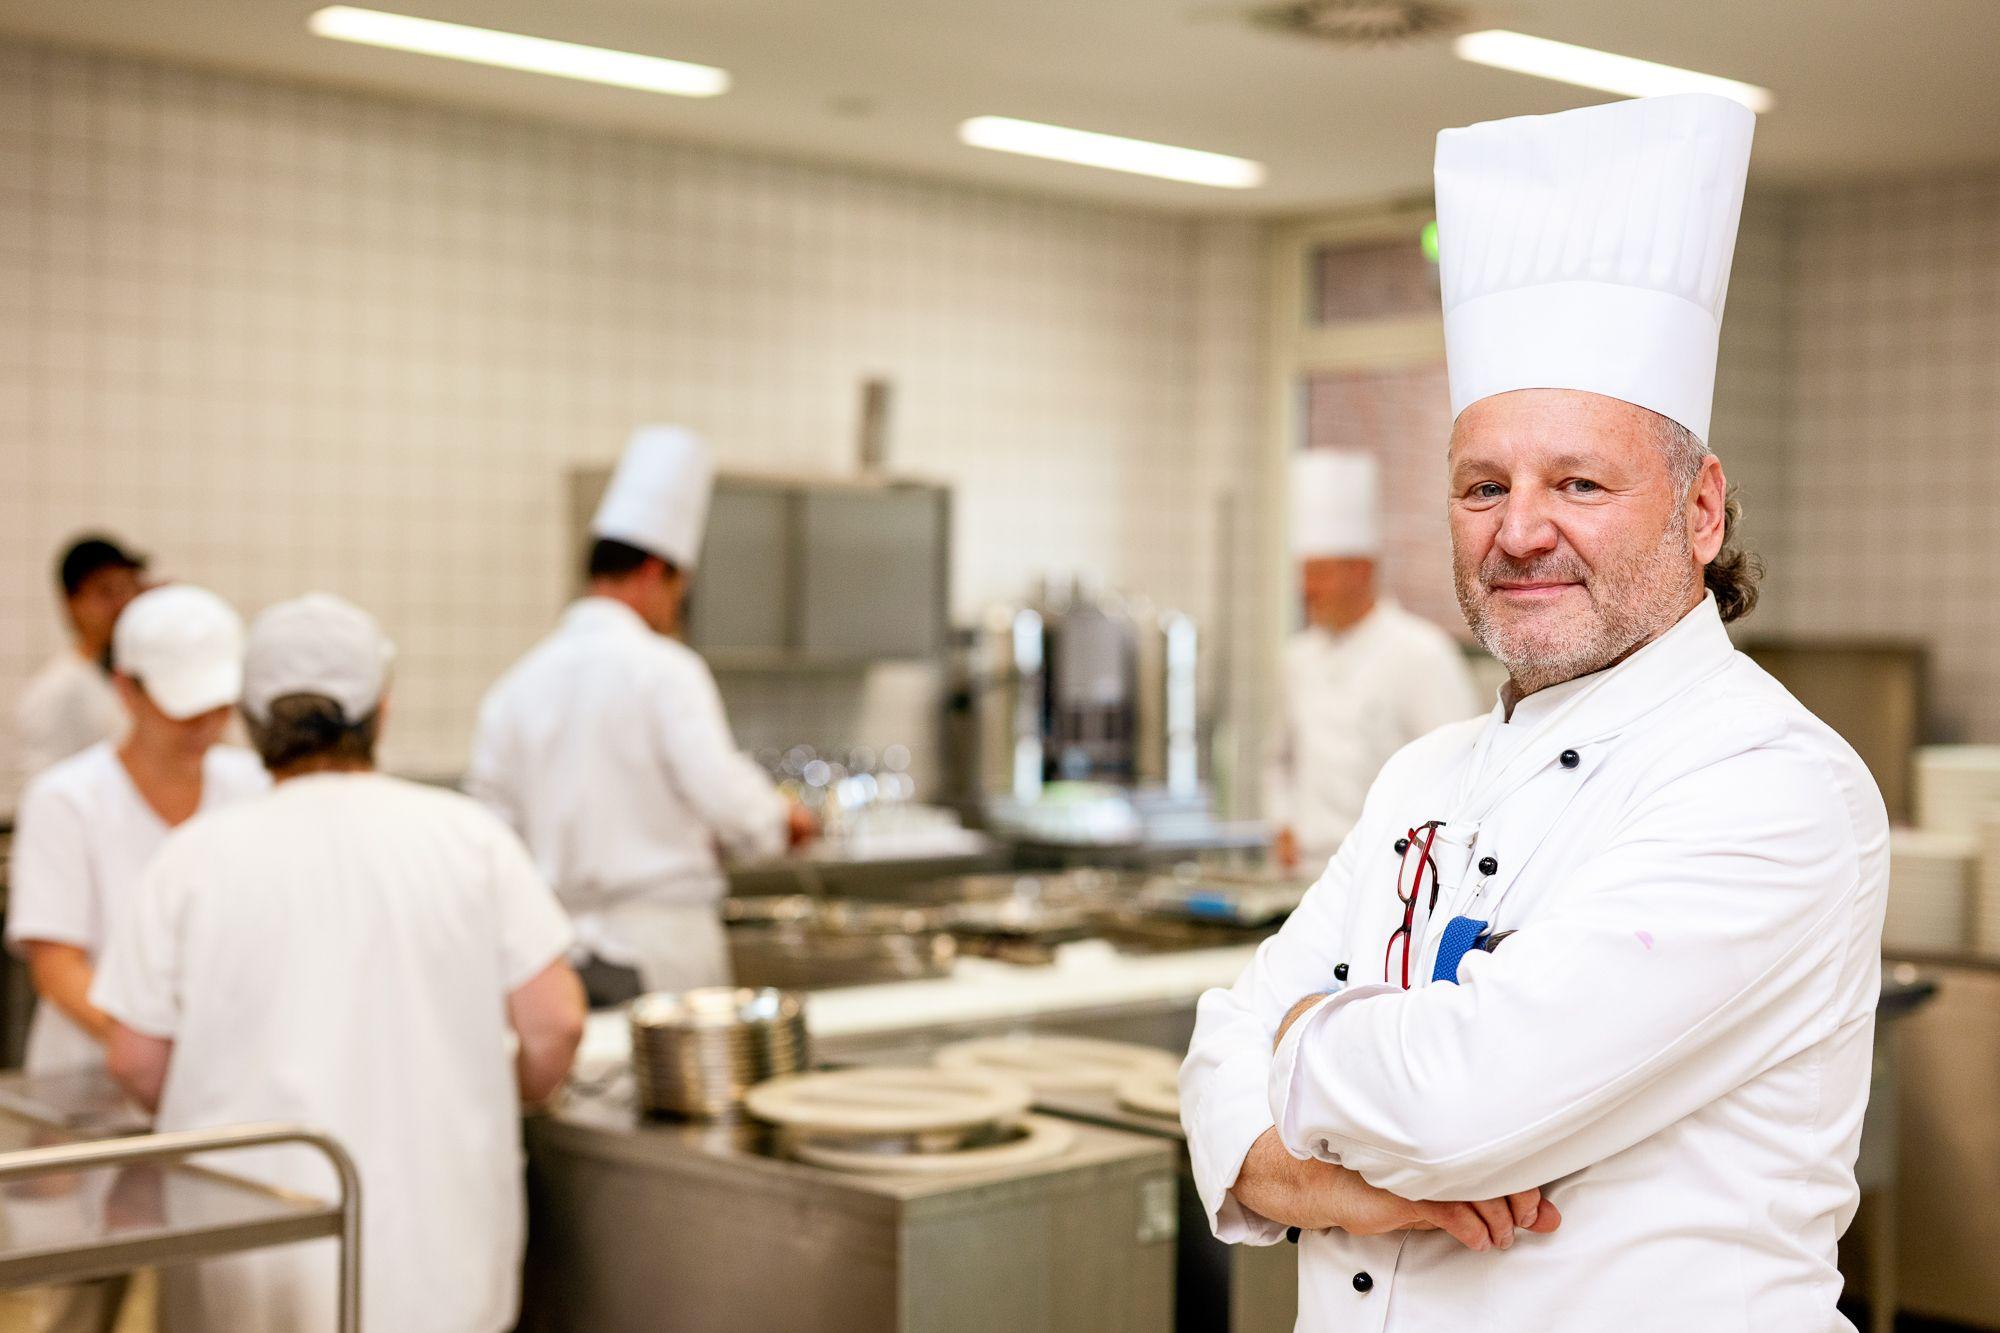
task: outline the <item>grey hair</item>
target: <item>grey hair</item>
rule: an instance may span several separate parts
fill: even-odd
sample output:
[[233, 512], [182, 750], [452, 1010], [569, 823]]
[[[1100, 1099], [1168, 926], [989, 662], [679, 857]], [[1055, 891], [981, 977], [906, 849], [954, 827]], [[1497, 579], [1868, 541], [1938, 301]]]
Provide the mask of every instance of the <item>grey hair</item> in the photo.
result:
[[249, 734], [267, 769], [277, 771], [315, 760], [339, 764], [372, 764], [380, 717], [379, 708], [356, 722], [349, 722], [340, 704], [327, 696], [309, 693], [281, 696], [270, 703], [267, 717], [260, 721], [244, 712]]
[[[1723, 542], [1715, 557], [1703, 569], [1705, 588], [1714, 595], [1721, 618], [1727, 624], [1749, 615], [1757, 605], [1764, 566], [1759, 557], [1743, 548], [1738, 539], [1742, 503], [1733, 487], [1725, 496]], [[1679, 422], [1658, 415], [1658, 437], [1667, 459], [1670, 474], [1684, 501], [1689, 494], [1710, 451], [1705, 443]]]

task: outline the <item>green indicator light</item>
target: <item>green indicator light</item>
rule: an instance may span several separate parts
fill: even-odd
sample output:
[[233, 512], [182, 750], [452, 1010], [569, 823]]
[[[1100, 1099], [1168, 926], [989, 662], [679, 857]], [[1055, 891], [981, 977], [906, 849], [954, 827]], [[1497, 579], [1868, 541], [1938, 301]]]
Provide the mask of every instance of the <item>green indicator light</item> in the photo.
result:
[[1420, 232], [1420, 245], [1425, 258], [1430, 262], [1435, 263], [1439, 262], [1438, 224], [1434, 220], [1425, 223]]

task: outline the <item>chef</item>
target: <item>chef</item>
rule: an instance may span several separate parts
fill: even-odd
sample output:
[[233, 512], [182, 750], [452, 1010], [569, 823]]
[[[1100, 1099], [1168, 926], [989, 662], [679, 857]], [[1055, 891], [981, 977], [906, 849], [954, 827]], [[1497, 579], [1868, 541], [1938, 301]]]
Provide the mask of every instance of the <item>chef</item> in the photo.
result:
[[[582, 989], [565, 959], [570, 927], [513, 834], [470, 799], [374, 772], [392, 648], [370, 616], [340, 599], [317, 594], [272, 606], [252, 624], [244, 665], [243, 714], [275, 788], [178, 831], [160, 851], [105, 957], [91, 1000], [114, 1018], [109, 1069], [166, 1131], [277, 1121], [326, 1129], [352, 1154], [362, 1182], [362, 1328], [497, 1333], [515, 1322], [524, 1219], [519, 1105], [544, 1100], [565, 1078], [584, 1024]], [[333, 1328], [336, 1276], [331, 1241], [163, 1270], [161, 1304], [166, 1332], [312, 1333]], [[338, 1182], [318, 1154], [290, 1146], [231, 1155], [224, 1167], [313, 1197], [334, 1198]]]
[[1360, 814], [1364, 796], [1383, 764], [1402, 746], [1437, 727], [1473, 716], [1480, 711], [1465, 657], [1447, 633], [1378, 593], [1377, 562], [1381, 549], [1377, 464], [1369, 454], [1310, 449], [1296, 456], [1292, 466], [1292, 542], [1299, 566], [1307, 624], [1284, 648], [1278, 736], [1266, 774], [1266, 818], [1278, 830], [1273, 852], [1280, 866], [1322, 869]]
[[1214, 1231], [1228, 1241], [1298, 1244], [1301, 1329], [1346, 1333], [1573, 1333], [1840, 1329], [1835, 1244], [1856, 1208], [1854, 1164], [1869, 1080], [1887, 866], [1887, 819], [1876, 787], [1852, 750], [1731, 645], [1723, 627], [1754, 603], [1754, 572], [1734, 543], [1734, 506], [1708, 442], [1716, 347], [1753, 128], [1750, 111], [1710, 95], [1679, 95], [1478, 125], [1439, 136], [1436, 181], [1451, 402], [1448, 509], [1459, 598], [1473, 632], [1511, 674], [1491, 715], [1432, 733], [1395, 755], [1371, 789], [1358, 824], [1302, 906], [1232, 987], [1204, 995], [1181, 1086], [1194, 1173]]
[[72, 542], [58, 563], [56, 575], [72, 640], [32, 677], [17, 705], [18, 768], [23, 781], [98, 742], [121, 736], [127, 719], [109, 679], [113, 627], [122, 609], [144, 590], [145, 558], [130, 553], [109, 537], [89, 535]]
[[215, 593], [180, 584], [142, 593], [118, 619], [111, 654], [114, 694], [131, 723], [122, 742], [102, 741], [40, 773], [23, 793], [13, 854], [6, 926], [7, 945], [26, 960], [39, 1000], [24, 1053], [26, 1073], [37, 1074], [103, 1066], [101, 1045], [110, 1021], [87, 1000], [97, 959], [136, 891], [142, 875], [172, 828], [195, 816], [264, 791], [270, 783], [254, 753], [217, 742], [241, 691], [243, 628], [237, 613]]
[[733, 742], [714, 680], [701, 658], [674, 637], [700, 549], [713, 479], [711, 451], [693, 432], [671, 425], [641, 428], [629, 443], [593, 520], [587, 595], [567, 609], [557, 629], [510, 669], [482, 701], [467, 786], [517, 829], [574, 920], [594, 1004], [614, 1003], [640, 990], [677, 990], [729, 981], [728, 957], [716, 906], [725, 889], [720, 852], [747, 857], [774, 855], [811, 835], [811, 822]]

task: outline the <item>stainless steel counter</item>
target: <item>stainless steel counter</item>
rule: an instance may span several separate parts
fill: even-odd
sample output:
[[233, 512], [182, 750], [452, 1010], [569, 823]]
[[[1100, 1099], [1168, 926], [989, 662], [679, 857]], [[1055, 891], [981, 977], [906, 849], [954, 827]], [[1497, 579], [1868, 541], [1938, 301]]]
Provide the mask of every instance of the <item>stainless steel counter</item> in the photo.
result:
[[528, 1125], [531, 1221], [522, 1333], [625, 1329], [816, 1333], [1010, 1333], [1152, 1333], [1172, 1326], [1174, 1243], [1177, 1225], [1173, 1150], [1160, 1140], [1081, 1124], [1071, 1149], [1042, 1163], [924, 1178], [847, 1174], [806, 1165], [779, 1154], [770, 1133], [746, 1121], [707, 1126], [641, 1120], [615, 1095], [580, 1096]]

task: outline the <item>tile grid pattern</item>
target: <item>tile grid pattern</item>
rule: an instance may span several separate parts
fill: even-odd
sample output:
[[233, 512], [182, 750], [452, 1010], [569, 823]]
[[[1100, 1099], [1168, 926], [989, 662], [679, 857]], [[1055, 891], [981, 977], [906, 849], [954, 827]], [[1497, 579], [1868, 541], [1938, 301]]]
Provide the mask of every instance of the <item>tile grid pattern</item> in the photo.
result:
[[0, 450], [12, 482], [0, 496], [0, 698], [8, 698], [60, 640], [49, 591], [50, 553], [77, 528], [105, 525], [156, 554], [161, 571], [212, 585], [248, 610], [309, 587], [346, 593], [380, 613], [402, 645], [400, 688], [388, 759], [405, 770], [456, 771], [480, 690], [549, 623], [569, 584], [563, 474], [572, 464], [609, 460], [634, 422], [677, 419], [711, 436], [726, 466], [836, 472], [850, 467], [862, 378], [884, 374], [896, 383], [893, 464], [957, 485], [955, 609], [1022, 594], [1043, 570], [1078, 568], [1208, 616], [1213, 454], [1248, 457], [1255, 418], [1216, 426], [1209, 404], [1255, 397], [1248, 361], [1196, 335], [1217, 310], [1254, 329], [1261, 290], [1212, 280], [1255, 260], [1255, 229], [864, 173], [38, 46], [0, 43], [0, 369]]

